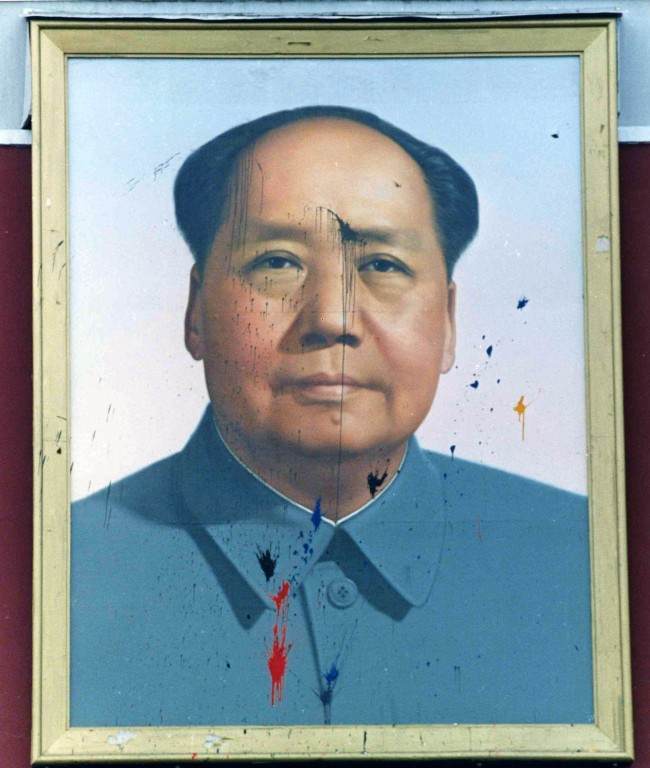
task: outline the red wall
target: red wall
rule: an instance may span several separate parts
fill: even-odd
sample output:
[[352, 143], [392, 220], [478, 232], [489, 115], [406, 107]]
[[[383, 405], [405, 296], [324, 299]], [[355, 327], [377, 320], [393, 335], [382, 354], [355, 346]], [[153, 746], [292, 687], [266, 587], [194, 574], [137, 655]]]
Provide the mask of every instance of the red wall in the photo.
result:
[[[32, 462], [31, 305], [30, 152], [28, 147], [0, 147], [0, 525], [0, 649], [0, 768], [26, 768], [29, 764], [31, 657], [31, 547]], [[647, 609], [650, 599], [650, 415], [650, 145], [621, 146], [622, 270], [625, 395], [627, 448], [627, 472], [633, 668], [637, 767], [650, 768], [650, 620]]]
[[32, 420], [31, 259], [31, 229], [30, 152], [28, 147], [0, 147], [0, 526], [0, 767], [21, 768], [29, 764], [31, 649], [31, 561], [32, 536], [31, 515], [32, 493]]
[[648, 395], [648, 384], [650, 380], [650, 144], [621, 146], [620, 153], [623, 337], [626, 438], [626, 464], [632, 655], [636, 766], [650, 768], [650, 617], [647, 612], [650, 601], [650, 401]]

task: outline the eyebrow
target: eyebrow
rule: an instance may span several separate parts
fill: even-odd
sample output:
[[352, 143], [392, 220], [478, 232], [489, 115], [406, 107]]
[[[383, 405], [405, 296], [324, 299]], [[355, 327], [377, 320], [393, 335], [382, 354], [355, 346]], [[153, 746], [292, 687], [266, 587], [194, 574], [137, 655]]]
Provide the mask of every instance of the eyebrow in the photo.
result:
[[[422, 244], [421, 238], [418, 232], [412, 229], [396, 229], [389, 227], [383, 227], [353, 228], [337, 217], [340, 232], [345, 239], [355, 242], [375, 243], [419, 249]], [[305, 242], [308, 231], [306, 227], [284, 223], [269, 222], [252, 217], [247, 222], [252, 232], [253, 237], [259, 239], [286, 239]]]

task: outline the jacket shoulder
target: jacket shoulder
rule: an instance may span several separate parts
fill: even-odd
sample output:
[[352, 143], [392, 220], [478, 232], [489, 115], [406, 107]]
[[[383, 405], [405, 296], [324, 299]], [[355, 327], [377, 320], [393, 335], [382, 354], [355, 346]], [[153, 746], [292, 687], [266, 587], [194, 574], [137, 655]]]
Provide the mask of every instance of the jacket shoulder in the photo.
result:
[[178, 505], [177, 470], [179, 454], [173, 454], [107, 486], [89, 496], [72, 503], [72, 518], [75, 525], [86, 523], [94, 525], [101, 520], [107, 528], [113, 514], [134, 516], [151, 523], [170, 524], [176, 522]]
[[552, 485], [495, 468], [429, 451], [424, 451], [427, 460], [435, 466], [441, 477], [449, 509], [463, 512], [480, 509], [482, 519], [505, 520], [517, 519], [535, 521], [543, 514], [547, 519], [558, 520], [562, 518], [573, 519], [586, 519], [588, 507], [587, 497]]

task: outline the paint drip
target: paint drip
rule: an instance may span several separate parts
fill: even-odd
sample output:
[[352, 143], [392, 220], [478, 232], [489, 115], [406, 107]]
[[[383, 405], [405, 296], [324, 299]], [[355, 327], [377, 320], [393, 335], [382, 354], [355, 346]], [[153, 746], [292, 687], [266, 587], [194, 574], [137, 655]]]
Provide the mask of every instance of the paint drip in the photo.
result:
[[273, 639], [271, 648], [267, 655], [267, 665], [271, 678], [271, 705], [278, 703], [282, 700], [284, 682], [287, 666], [287, 659], [291, 646], [287, 641], [288, 600], [290, 591], [290, 583], [284, 580], [275, 596], [271, 595], [276, 611], [275, 622], [273, 626]]
[[521, 438], [523, 442], [525, 435], [525, 413], [528, 405], [524, 403], [524, 395], [522, 395], [513, 409], [518, 415], [518, 419], [521, 425]]
[[284, 680], [287, 666], [287, 657], [291, 646], [286, 644], [286, 636], [287, 628], [286, 623], [279, 625], [276, 623], [273, 627], [273, 641], [271, 650], [268, 656], [268, 667], [271, 677], [271, 704], [274, 705], [282, 700]]

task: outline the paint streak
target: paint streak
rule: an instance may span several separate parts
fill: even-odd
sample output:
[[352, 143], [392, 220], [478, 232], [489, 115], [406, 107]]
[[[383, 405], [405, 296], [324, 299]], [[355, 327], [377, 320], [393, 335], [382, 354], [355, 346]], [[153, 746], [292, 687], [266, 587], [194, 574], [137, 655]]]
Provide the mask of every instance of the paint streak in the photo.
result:
[[519, 399], [517, 403], [512, 409], [517, 413], [519, 422], [521, 423], [521, 430], [522, 442], [525, 437], [525, 413], [528, 405], [524, 403], [524, 394]]
[[518, 300], [517, 306], [517, 310], [521, 310], [529, 303], [529, 299], [527, 297], [523, 296]]
[[328, 208], [326, 211], [334, 220], [338, 227], [340, 237], [342, 244], [365, 244], [365, 240], [352, 228], [348, 222], [343, 219], [334, 211]]
[[326, 685], [321, 691], [319, 696], [324, 708], [324, 724], [331, 724], [331, 707], [334, 689], [339, 676], [339, 671], [336, 665], [336, 662], [333, 662], [328, 671], [323, 674]]
[[491, 345], [489, 345], [486, 350], [486, 353], [488, 357], [491, 357], [492, 355], [493, 350], [493, 346]]
[[284, 680], [287, 664], [287, 656], [291, 646], [286, 644], [286, 634], [287, 628], [286, 623], [279, 625], [276, 623], [273, 627], [273, 642], [271, 650], [268, 655], [267, 665], [271, 676], [271, 704], [274, 705], [282, 700]]
[[288, 607], [287, 601], [290, 589], [290, 583], [285, 580], [282, 583], [277, 593], [271, 596], [276, 608], [276, 615], [280, 615], [284, 610], [285, 614]]
[[267, 582], [269, 582], [275, 573], [275, 569], [277, 564], [278, 556], [274, 557], [269, 546], [266, 550], [262, 550], [258, 545], [257, 550], [257, 560], [265, 576]]
[[474, 380], [469, 386], [474, 389], [478, 389], [479, 385], [479, 381], [478, 380]]
[[386, 469], [380, 477], [378, 471], [374, 471], [367, 475], [367, 479], [368, 487], [372, 497], [374, 498], [377, 490], [383, 483], [387, 479], [388, 473]]
[[276, 609], [276, 620], [273, 626], [273, 640], [271, 649], [267, 653], [267, 665], [271, 678], [271, 706], [282, 701], [284, 679], [287, 667], [287, 658], [291, 645], [287, 643], [286, 637], [287, 633], [288, 601], [290, 590], [290, 581], [284, 580], [277, 593], [271, 596]]
[[322, 499], [318, 498], [314, 509], [311, 517], [311, 521], [314, 529], [314, 531], [318, 530], [322, 520], [321, 505], [321, 500]]
[[[366, 242], [354, 229], [335, 212], [330, 209], [325, 209], [328, 220], [328, 228], [333, 243], [338, 239], [342, 256], [343, 270], [341, 275], [342, 323], [342, 332], [340, 339], [350, 340], [354, 337], [348, 333], [348, 312], [355, 304], [355, 277], [357, 273], [356, 266], [364, 256]], [[335, 519], [338, 519], [341, 488], [342, 441], [344, 418], [343, 397], [341, 397], [339, 411], [339, 439], [337, 463], [336, 486]], [[341, 364], [341, 377], [345, 376], [346, 368], [346, 352], [348, 344], [344, 343], [342, 347]]]
[[454, 665], [454, 678], [456, 685], [457, 689], [459, 692], [462, 690], [462, 686], [461, 667], [458, 665]]
[[455, 444], [450, 446], [450, 451], [452, 460], [453, 462], [454, 454], [456, 449], [456, 445]]

